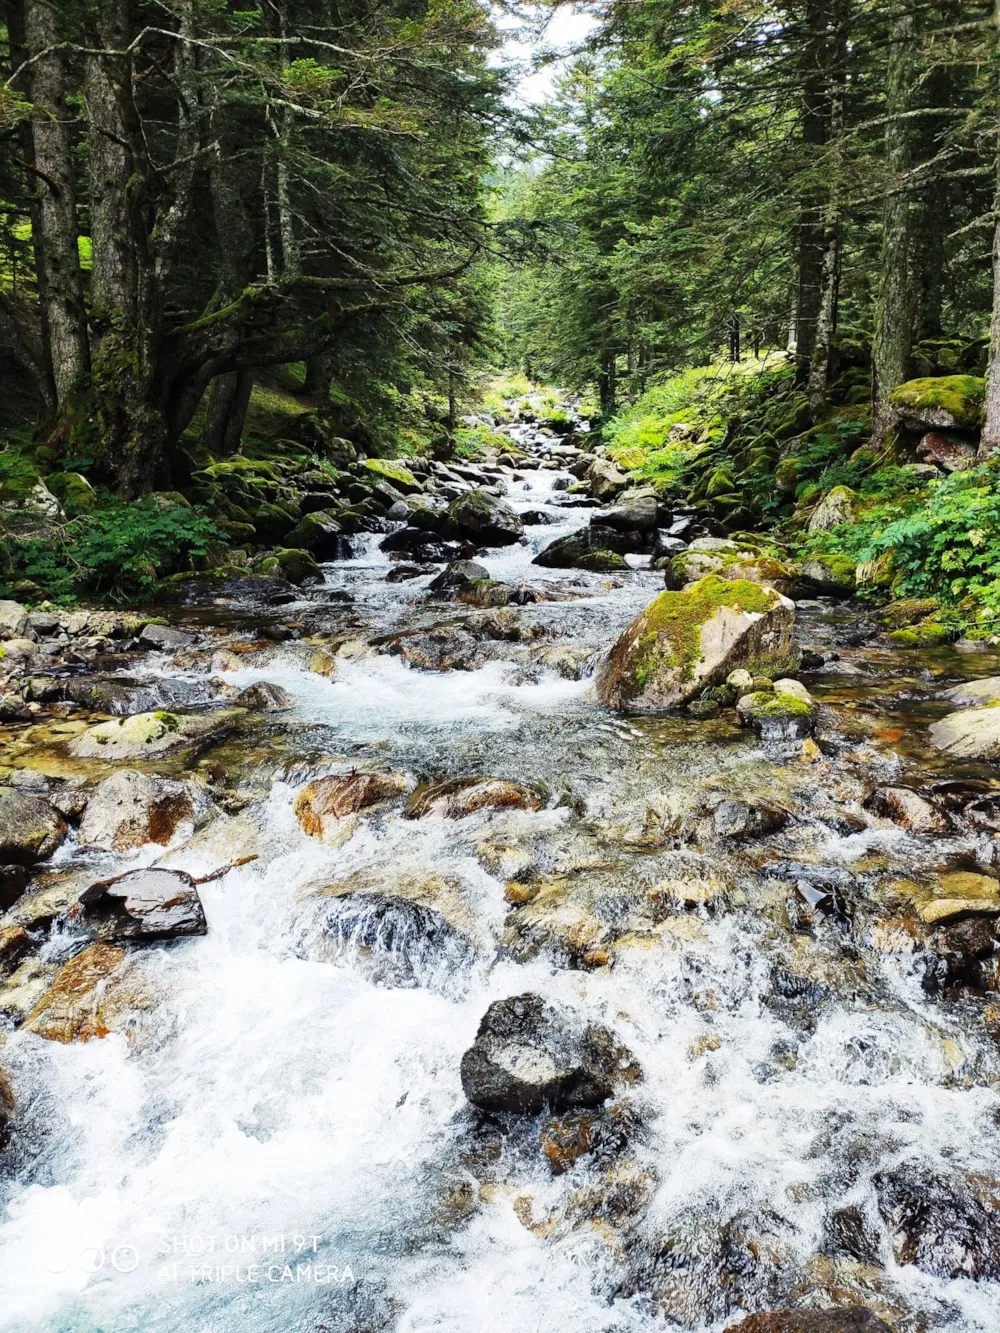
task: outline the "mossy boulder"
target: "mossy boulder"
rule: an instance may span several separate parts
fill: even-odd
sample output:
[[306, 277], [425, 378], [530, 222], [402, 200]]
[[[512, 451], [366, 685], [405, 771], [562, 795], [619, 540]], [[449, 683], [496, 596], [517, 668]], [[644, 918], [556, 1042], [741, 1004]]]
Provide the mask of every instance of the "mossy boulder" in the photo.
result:
[[285, 505], [269, 502], [255, 504], [251, 514], [251, 521], [258, 537], [263, 541], [282, 540], [296, 526], [296, 516]]
[[0, 863], [11, 865], [31, 865], [48, 857], [61, 845], [69, 832], [61, 814], [45, 798], [35, 794], [11, 788], [0, 788]]
[[301, 585], [311, 582], [321, 582], [323, 578], [322, 572], [312, 553], [300, 548], [278, 548], [274, 554], [278, 573], [292, 584]]
[[794, 604], [770, 587], [744, 580], [728, 580], [712, 574], [687, 590], [661, 593], [623, 633], [599, 667], [596, 680], [599, 702], [629, 713], [654, 713], [671, 709], [697, 696], [707, 687], [721, 683], [737, 668], [745, 668], [754, 676], [772, 676], [795, 670], [801, 655], [794, 642]]
[[398, 491], [407, 494], [418, 492], [423, 489], [422, 485], [410, 470], [401, 463], [396, 461], [374, 458], [365, 460], [364, 467], [370, 474], [388, 483]]
[[807, 736], [812, 730], [817, 707], [807, 689], [798, 680], [778, 679], [770, 690], [756, 690], [738, 700], [736, 707], [742, 724], [755, 730], [766, 740], [789, 740]]
[[73, 517], [89, 512], [96, 507], [97, 497], [92, 485], [82, 474], [73, 472], [51, 473], [46, 479], [46, 484], [62, 505], [67, 515]]
[[915, 379], [903, 384], [892, 393], [891, 401], [905, 423], [919, 429], [977, 429], [982, 423], [985, 395], [985, 381], [982, 377], [964, 374]]
[[69, 743], [69, 752], [76, 758], [99, 758], [113, 761], [155, 758], [172, 751], [220, 737], [244, 714], [242, 710], [230, 709], [219, 713], [182, 715], [164, 711], [142, 713], [97, 724], [87, 729]]
[[668, 588], [676, 590], [711, 574], [732, 581], [745, 581], [763, 584], [774, 588], [784, 596], [790, 595], [794, 581], [794, 572], [790, 567], [775, 558], [740, 548], [734, 544], [732, 549], [714, 551], [690, 549], [677, 555], [670, 560], [665, 573], [665, 581]]
[[838, 486], [830, 490], [817, 504], [809, 520], [808, 529], [810, 533], [830, 531], [841, 525], [853, 522], [857, 504], [857, 497], [854, 491], [845, 486]]
[[944, 645], [954, 637], [954, 631], [934, 620], [928, 620], [917, 624], [891, 631], [888, 635], [889, 640], [897, 646], [909, 648], [928, 648]]
[[788, 457], [778, 463], [774, 473], [774, 485], [779, 492], [786, 495], [793, 495], [801, 477], [802, 467], [802, 461], [795, 457]]
[[592, 573], [628, 572], [630, 568], [624, 556], [616, 552], [602, 549], [585, 551], [575, 562], [575, 567]]
[[340, 519], [341, 510], [325, 509], [306, 515], [288, 535], [289, 549], [301, 549], [309, 552], [318, 560], [333, 560], [345, 558], [350, 555], [350, 546]]
[[457, 593], [457, 600], [464, 604], [488, 608], [507, 606], [510, 602], [511, 590], [508, 584], [488, 578], [476, 579], [466, 585]]
[[910, 627], [933, 616], [940, 608], [936, 598], [907, 598], [894, 601], [881, 612], [883, 619], [891, 629], [897, 629]]
[[857, 577], [855, 563], [849, 557], [836, 553], [811, 556], [803, 562], [801, 572], [803, 580], [809, 589], [835, 596], [851, 596], [856, 589]]
[[523, 536], [523, 522], [511, 507], [499, 498], [479, 489], [474, 489], [455, 499], [449, 507], [449, 514], [463, 536], [475, 542], [477, 546], [493, 547], [514, 544]]

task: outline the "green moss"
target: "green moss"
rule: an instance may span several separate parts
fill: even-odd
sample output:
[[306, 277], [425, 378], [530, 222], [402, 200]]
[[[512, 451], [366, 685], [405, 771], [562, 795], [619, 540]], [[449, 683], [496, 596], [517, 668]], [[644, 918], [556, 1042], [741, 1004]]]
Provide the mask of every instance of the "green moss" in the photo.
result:
[[909, 627], [935, 614], [941, 608], [937, 598], [909, 598], [895, 601], [885, 608], [883, 615], [886, 622], [895, 629]]
[[746, 696], [743, 710], [756, 718], [778, 719], [804, 717], [811, 717], [813, 710], [807, 702], [790, 693], [770, 693], [759, 691]]
[[643, 634], [633, 661], [632, 676], [638, 693], [655, 669], [663, 666], [683, 669], [685, 679], [692, 679], [701, 656], [701, 628], [722, 605], [751, 614], [765, 614], [778, 603], [778, 595], [766, 586], [744, 580], [728, 580], [710, 574], [684, 592], [663, 592], [646, 610]]
[[606, 550], [600, 549], [587, 552], [581, 555], [575, 562], [576, 567], [591, 572], [617, 572], [630, 570], [627, 562], [622, 555]]
[[931, 377], [912, 380], [902, 385], [893, 392], [891, 400], [894, 406], [916, 413], [936, 409], [946, 412], [958, 427], [973, 429], [981, 424], [985, 397], [985, 380], [977, 376], [960, 374], [940, 377]]
[[46, 485], [60, 502], [70, 518], [93, 510], [97, 504], [97, 496], [92, 486], [81, 474], [72, 472], [57, 472], [49, 475], [46, 479]]
[[420, 486], [415, 476], [404, 466], [400, 463], [382, 459], [373, 458], [365, 461], [364, 467], [376, 476], [397, 487], [419, 490]]
[[952, 636], [952, 631], [947, 627], [932, 620], [921, 624], [892, 631], [888, 636], [889, 640], [898, 646], [905, 647], [934, 647], [948, 642]]

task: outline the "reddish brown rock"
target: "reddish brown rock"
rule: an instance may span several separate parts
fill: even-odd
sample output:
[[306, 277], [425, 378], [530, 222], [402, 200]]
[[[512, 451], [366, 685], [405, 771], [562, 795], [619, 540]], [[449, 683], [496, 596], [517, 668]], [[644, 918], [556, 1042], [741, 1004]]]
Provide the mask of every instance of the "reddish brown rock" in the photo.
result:
[[334, 845], [346, 840], [355, 828], [360, 814], [381, 809], [409, 792], [412, 784], [406, 774], [394, 770], [326, 777], [309, 784], [297, 796], [294, 803], [294, 811], [301, 826], [308, 835]]
[[436, 781], [422, 784], [415, 790], [407, 803], [404, 813], [406, 818], [413, 819], [434, 815], [457, 819], [485, 810], [496, 809], [538, 810], [542, 803], [540, 795], [530, 788], [507, 779], [489, 778], [470, 778]]

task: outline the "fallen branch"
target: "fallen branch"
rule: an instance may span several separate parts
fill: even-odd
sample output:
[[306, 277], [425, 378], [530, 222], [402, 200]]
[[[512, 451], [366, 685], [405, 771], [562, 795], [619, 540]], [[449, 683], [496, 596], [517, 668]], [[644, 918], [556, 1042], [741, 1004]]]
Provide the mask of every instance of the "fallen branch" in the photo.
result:
[[232, 869], [245, 865], [258, 859], [258, 854], [252, 854], [235, 860], [228, 864], [204, 876], [194, 878], [193, 882], [198, 885], [204, 884], [221, 878]]

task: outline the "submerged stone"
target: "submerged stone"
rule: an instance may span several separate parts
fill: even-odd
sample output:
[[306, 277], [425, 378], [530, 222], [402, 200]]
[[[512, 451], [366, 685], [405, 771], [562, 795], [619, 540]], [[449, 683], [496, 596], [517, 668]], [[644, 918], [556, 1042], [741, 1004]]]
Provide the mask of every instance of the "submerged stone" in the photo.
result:
[[542, 803], [540, 795], [531, 788], [506, 779], [488, 778], [471, 778], [433, 781], [421, 784], [413, 793], [406, 805], [404, 816], [409, 819], [416, 819], [431, 815], [457, 819], [486, 810], [495, 809], [508, 809], [539, 810]]
[[394, 771], [383, 771], [324, 777], [308, 785], [294, 798], [294, 812], [305, 833], [330, 845], [338, 845], [351, 836], [357, 826], [358, 817], [363, 813], [378, 811], [410, 792], [413, 783], [405, 773]]
[[794, 669], [800, 656], [794, 641], [794, 604], [769, 587], [741, 580], [731, 581], [712, 575], [685, 591], [662, 593], [622, 634], [598, 669], [595, 682], [600, 703], [631, 713], [653, 713], [673, 708], [699, 695], [706, 687], [721, 682], [737, 668], [745, 668], [757, 677]]

